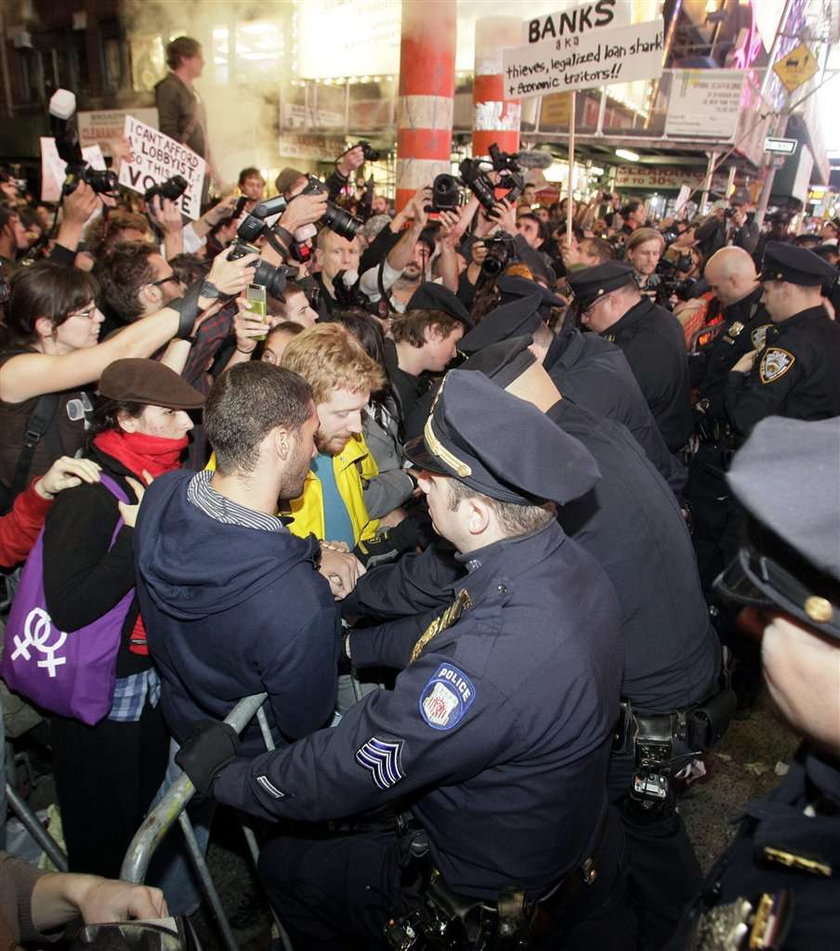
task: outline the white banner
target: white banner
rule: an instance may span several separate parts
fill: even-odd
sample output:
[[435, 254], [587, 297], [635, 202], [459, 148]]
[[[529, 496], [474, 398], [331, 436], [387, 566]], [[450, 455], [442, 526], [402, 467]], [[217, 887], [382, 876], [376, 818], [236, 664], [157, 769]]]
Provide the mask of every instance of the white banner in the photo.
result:
[[700, 137], [707, 137], [727, 141], [734, 139], [740, 113], [745, 75], [742, 70], [675, 70], [672, 74], [672, 82], [665, 127], [665, 135]]
[[590, 2], [566, 11], [525, 21], [523, 25], [524, 33], [523, 42], [532, 44], [565, 36], [578, 35], [594, 29], [629, 25], [631, 18], [630, 4], [624, 0], [597, 0], [597, 2]]
[[175, 175], [181, 175], [188, 181], [188, 188], [176, 204], [184, 215], [193, 220], [200, 218], [201, 197], [206, 165], [205, 161], [192, 150], [133, 117], [126, 115], [125, 120], [124, 137], [129, 141], [131, 149], [130, 161], [123, 162], [120, 171], [119, 183], [143, 194], [153, 184], [158, 184]]
[[[55, 202], [59, 201], [61, 194], [61, 190], [65, 177], [66, 164], [59, 156], [54, 138], [48, 137], [40, 137], [40, 143], [41, 153], [42, 201]], [[98, 145], [83, 147], [82, 152], [84, 160], [95, 169], [105, 170], [106, 164], [101, 151]]]
[[107, 153], [107, 145], [110, 141], [122, 139], [124, 132], [126, 115], [130, 115], [154, 128], [158, 128], [158, 114], [156, 108], [137, 108], [130, 111], [124, 110], [81, 111], [77, 113], [78, 131], [80, 143], [83, 147], [97, 144], [104, 145], [103, 151]]
[[553, 93], [654, 78], [661, 75], [664, 50], [664, 26], [661, 19], [645, 23], [591, 31], [582, 35], [569, 35], [526, 46], [506, 49], [503, 54], [505, 94], [507, 99], [539, 97]]

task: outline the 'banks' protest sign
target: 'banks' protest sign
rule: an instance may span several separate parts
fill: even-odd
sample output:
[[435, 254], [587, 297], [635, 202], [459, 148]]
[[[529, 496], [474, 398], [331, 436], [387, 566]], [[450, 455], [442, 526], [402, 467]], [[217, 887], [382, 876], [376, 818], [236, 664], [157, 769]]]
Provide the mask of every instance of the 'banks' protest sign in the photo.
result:
[[513, 99], [539, 97], [555, 92], [570, 91], [661, 76], [665, 48], [663, 23], [662, 19], [639, 24], [594, 30], [581, 35], [566, 35], [525, 46], [505, 49], [503, 53], [503, 74], [506, 98]]
[[158, 184], [175, 175], [181, 175], [188, 181], [188, 188], [176, 204], [184, 215], [193, 220], [199, 219], [202, 189], [206, 164], [204, 160], [189, 148], [131, 116], [125, 116], [124, 137], [130, 142], [131, 152], [130, 161], [124, 162], [120, 169], [119, 183], [143, 194], [153, 184]]
[[566, 11], [529, 20], [523, 23], [524, 36], [523, 42], [533, 44], [543, 41], [576, 34], [582, 34], [593, 29], [630, 25], [630, 4], [623, 0], [596, 0]]

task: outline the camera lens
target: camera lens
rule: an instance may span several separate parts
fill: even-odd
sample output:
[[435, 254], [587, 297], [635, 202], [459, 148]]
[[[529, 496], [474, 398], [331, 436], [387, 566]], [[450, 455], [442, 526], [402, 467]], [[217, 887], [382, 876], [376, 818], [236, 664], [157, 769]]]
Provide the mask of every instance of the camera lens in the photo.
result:
[[253, 282], [260, 285], [264, 286], [268, 295], [277, 298], [282, 297], [287, 281], [285, 268], [273, 266], [264, 260], [259, 260], [254, 271]]
[[460, 191], [457, 180], [451, 175], [444, 173], [439, 175], [434, 179], [432, 187], [432, 202], [431, 209], [435, 211], [456, 210], [460, 205]]
[[351, 214], [333, 203], [328, 201], [326, 211], [322, 219], [325, 225], [335, 233], [349, 240], [353, 240], [362, 226], [362, 222]]

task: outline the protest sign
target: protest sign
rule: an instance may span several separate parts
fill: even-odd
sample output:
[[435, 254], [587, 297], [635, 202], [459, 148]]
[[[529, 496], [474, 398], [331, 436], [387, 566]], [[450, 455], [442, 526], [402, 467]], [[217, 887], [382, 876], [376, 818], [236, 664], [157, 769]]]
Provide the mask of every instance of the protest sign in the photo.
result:
[[673, 70], [665, 128], [666, 135], [716, 138], [723, 141], [734, 139], [740, 112], [745, 73], [741, 70]]
[[597, 2], [590, 2], [566, 11], [525, 21], [523, 25], [524, 31], [524, 42], [532, 44], [560, 37], [584, 33], [592, 29], [630, 25], [630, 4], [623, 0], [597, 0]]
[[129, 141], [131, 149], [130, 161], [123, 162], [120, 171], [119, 183], [143, 194], [153, 184], [158, 184], [175, 175], [182, 175], [188, 181], [188, 188], [176, 203], [182, 214], [195, 221], [200, 215], [201, 198], [206, 164], [204, 160], [189, 148], [131, 116], [126, 116], [125, 121], [124, 137]]
[[679, 216], [679, 214], [687, 203], [692, 193], [690, 186], [686, 185], [682, 185], [674, 204], [674, 214]]
[[[41, 159], [41, 176], [42, 182], [41, 201], [56, 202], [60, 199], [62, 185], [65, 179], [66, 163], [59, 156], [54, 137], [40, 137]], [[98, 145], [83, 148], [82, 153], [84, 160], [95, 169], [103, 170], [107, 167], [104, 158]]]
[[123, 138], [126, 117], [128, 114], [154, 128], [158, 128], [158, 114], [156, 108], [136, 108], [130, 111], [117, 109], [113, 110], [81, 111], [77, 113], [78, 132], [80, 144], [84, 147], [88, 145], [101, 144], [106, 155], [108, 150], [107, 143]]
[[503, 74], [506, 99], [540, 97], [554, 92], [575, 90], [658, 77], [662, 72], [662, 62], [665, 49], [663, 20], [659, 19], [641, 24], [593, 30], [582, 35], [569, 35], [503, 51]]

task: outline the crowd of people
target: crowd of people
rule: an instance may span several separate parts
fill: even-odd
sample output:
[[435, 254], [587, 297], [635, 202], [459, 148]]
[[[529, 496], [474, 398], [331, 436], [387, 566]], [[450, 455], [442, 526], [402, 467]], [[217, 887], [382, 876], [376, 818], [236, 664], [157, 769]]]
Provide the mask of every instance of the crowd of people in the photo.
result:
[[[264, 819], [259, 876], [295, 948], [739, 948], [703, 942], [726, 922], [768, 947], [827, 947], [838, 935], [830, 896], [838, 846], [840, 686], [837, 682], [840, 524], [835, 487], [840, 433], [840, 329], [835, 321], [839, 220], [795, 236], [775, 221], [761, 234], [743, 189], [703, 217], [650, 220], [642, 199], [605, 194], [541, 207], [531, 184], [512, 202], [500, 186], [489, 203], [465, 188], [460, 205], [436, 210], [431, 181], [401, 209], [357, 181], [367, 157], [364, 143], [343, 152], [325, 183], [286, 167], [268, 190], [258, 168], [243, 168], [236, 188], [186, 224], [173, 201], [74, 183], [57, 208], [32, 200], [28, 184], [4, 174], [1, 205], [0, 556], [13, 597], [1, 673], [45, 715], [71, 872], [112, 877], [175, 759], [203, 795]], [[781, 712], [808, 738], [780, 794], [749, 812], [734, 853], [705, 883], [678, 809], [678, 794], [740, 705], [748, 710], [762, 679], [761, 649], [742, 632], [768, 623], [762, 664]], [[84, 699], [59, 697], [73, 657], [41, 691], [22, 687], [42, 647], [19, 649], [34, 612], [57, 632], [113, 648]], [[189, 78], [200, 74], [201, 47], [184, 37], [170, 45], [166, 121], [185, 144], [206, 148]], [[241, 698], [263, 692], [276, 750], [267, 752], [256, 724], [238, 736], [220, 722]], [[180, 889], [166, 892], [177, 913]]]

